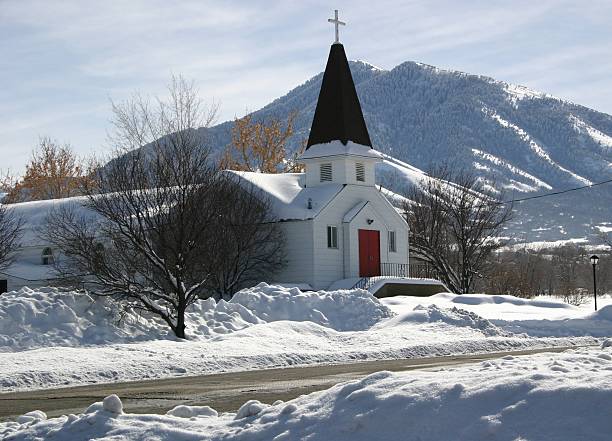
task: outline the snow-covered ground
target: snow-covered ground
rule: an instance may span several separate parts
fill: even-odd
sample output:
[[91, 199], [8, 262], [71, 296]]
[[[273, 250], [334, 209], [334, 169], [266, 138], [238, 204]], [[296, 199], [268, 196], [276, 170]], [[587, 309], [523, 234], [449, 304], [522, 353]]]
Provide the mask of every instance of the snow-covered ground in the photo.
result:
[[411, 298], [401, 297], [379, 300], [362, 290], [322, 292], [302, 292], [296, 288], [285, 288], [262, 284], [237, 293], [230, 302], [201, 301], [190, 309], [187, 319], [189, 341], [181, 341], [168, 334], [165, 325], [153, 320], [145, 320], [133, 314], [126, 314], [119, 323], [119, 315], [111, 302], [73, 292], [62, 292], [52, 289], [18, 291], [0, 296], [0, 392], [189, 375], [324, 363], [339, 363], [357, 360], [417, 357], [595, 343], [597, 337], [612, 336], [612, 305], [604, 307], [597, 313], [551, 301], [517, 299], [513, 297], [476, 295], [462, 296], [442, 294], [427, 298]]
[[425, 303], [445, 309], [456, 308], [474, 313], [507, 332], [518, 334], [523, 333], [533, 337], [591, 336], [598, 337], [607, 337], [612, 335], [612, 298], [606, 295], [598, 298], [599, 311], [595, 312], [592, 299], [579, 306], [572, 305], [561, 302], [558, 298], [548, 297], [540, 297], [533, 299], [522, 299], [511, 296], [478, 294], [458, 295], [447, 293], [441, 293], [428, 298], [400, 297], [383, 299], [382, 303], [398, 314], [410, 314]]
[[15, 422], [0, 424], [0, 438], [14, 440], [154, 440], [213, 440], [230, 439], [238, 441], [270, 440], [351, 441], [392, 440], [509, 440], [520, 441], [547, 440], [572, 440], [609, 441], [612, 431], [612, 341], [606, 339], [600, 348], [578, 349], [556, 354], [547, 353], [520, 357], [507, 356], [500, 359], [431, 371], [413, 371], [401, 373], [379, 372], [361, 379], [336, 385], [327, 390], [302, 396], [288, 402], [277, 402], [270, 405], [254, 401], [247, 402], [235, 413], [220, 414], [208, 407], [177, 406], [165, 415], [140, 415], [123, 413], [120, 398], [112, 395], [101, 402], [92, 404], [86, 412], [47, 420], [43, 412], [35, 411], [21, 417]]
[[[23, 289], [0, 296], [0, 352], [60, 346], [80, 347], [104, 344], [166, 339], [176, 341], [166, 324], [152, 317], [145, 318], [133, 313], [121, 313], [110, 299], [71, 291], [63, 291], [53, 288]], [[321, 292], [302, 292], [296, 288], [284, 288], [262, 284], [257, 287], [241, 291], [235, 294], [231, 302], [221, 301], [217, 303], [212, 299], [200, 301], [190, 307], [186, 316], [187, 328], [190, 339], [208, 341], [211, 337], [228, 334], [255, 325], [278, 321], [310, 322], [339, 331], [352, 331], [365, 330], [381, 320], [392, 316], [393, 312], [364, 290]]]

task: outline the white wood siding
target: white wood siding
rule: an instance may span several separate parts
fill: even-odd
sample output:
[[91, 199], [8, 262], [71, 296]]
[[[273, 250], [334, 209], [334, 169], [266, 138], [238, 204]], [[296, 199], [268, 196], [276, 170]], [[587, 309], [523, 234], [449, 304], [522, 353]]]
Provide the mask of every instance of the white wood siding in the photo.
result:
[[[350, 248], [345, 252], [349, 257], [345, 264], [345, 270], [346, 278], [359, 276], [359, 254], [358, 229], [375, 230], [380, 231], [380, 259], [381, 263], [387, 263], [408, 264], [408, 228], [406, 222], [396, 213], [394, 208], [386, 206], [385, 201], [376, 200], [379, 198], [372, 198], [369, 202], [349, 223], [344, 223], [347, 234], [350, 238], [349, 242]], [[395, 231], [396, 235], [396, 252], [389, 252], [388, 241], [388, 231]], [[370, 224], [366, 221], [369, 219], [374, 221]]]
[[282, 283], [307, 283], [312, 286], [314, 282], [313, 267], [313, 220], [305, 220], [303, 221], [295, 221], [281, 222], [280, 225], [285, 235], [286, 245], [285, 249], [286, 253], [287, 266], [273, 277], [274, 281]]
[[[381, 193], [374, 186], [347, 185], [328, 206], [323, 209], [313, 222], [314, 254], [314, 280], [313, 289], [324, 289], [337, 280], [359, 276], [359, 258], [358, 229], [376, 230], [380, 231], [380, 248], [381, 263], [408, 263], [408, 225]], [[339, 240], [338, 249], [327, 249], [327, 225], [338, 225]], [[369, 203], [349, 222], [343, 222], [345, 214], [359, 203], [365, 201]], [[389, 230], [396, 231], [397, 253], [388, 253], [387, 233]], [[370, 224], [366, 223], [368, 218], [374, 221]]]
[[[18, 249], [15, 254], [13, 264], [0, 271], [0, 279], [6, 279], [8, 282], [8, 290], [11, 291], [20, 289], [25, 286], [33, 288], [51, 285], [49, 281], [57, 276], [53, 265], [42, 265], [42, 253], [46, 246], [26, 246]], [[54, 258], [61, 258], [58, 254], [57, 250], [53, 250], [54, 254]]]
[[[327, 157], [308, 160], [304, 160], [305, 166], [305, 182], [307, 187], [311, 187], [319, 185], [324, 185], [330, 181], [320, 182], [320, 168], [321, 164], [328, 163], [332, 164], [332, 183], [374, 186], [375, 182], [375, 165], [378, 160], [373, 158], [360, 157], [356, 156], [336, 156], [334, 157]], [[356, 176], [356, 162], [363, 163], [365, 170], [365, 182], [357, 181]]]

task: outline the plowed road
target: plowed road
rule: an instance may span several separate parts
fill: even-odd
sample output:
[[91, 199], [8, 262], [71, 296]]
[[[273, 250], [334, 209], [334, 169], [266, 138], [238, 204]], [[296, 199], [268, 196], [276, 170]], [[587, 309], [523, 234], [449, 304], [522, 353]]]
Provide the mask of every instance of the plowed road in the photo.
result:
[[32, 410], [42, 410], [51, 417], [71, 413], [82, 413], [87, 406], [96, 401], [101, 401], [105, 396], [115, 393], [122, 399], [125, 411], [132, 413], [164, 413], [178, 404], [197, 405], [208, 405], [219, 411], [236, 411], [246, 400], [255, 399], [269, 403], [279, 400], [287, 401], [301, 395], [328, 388], [334, 384], [362, 377], [381, 370], [396, 371], [406, 371], [418, 369], [433, 369], [447, 366], [477, 362], [507, 355], [524, 355], [545, 352], [558, 352], [571, 348], [565, 347], [468, 355], [358, 362], [349, 364], [325, 365], [239, 372], [123, 383], [102, 384], [55, 389], [0, 394], [0, 420], [7, 420]]

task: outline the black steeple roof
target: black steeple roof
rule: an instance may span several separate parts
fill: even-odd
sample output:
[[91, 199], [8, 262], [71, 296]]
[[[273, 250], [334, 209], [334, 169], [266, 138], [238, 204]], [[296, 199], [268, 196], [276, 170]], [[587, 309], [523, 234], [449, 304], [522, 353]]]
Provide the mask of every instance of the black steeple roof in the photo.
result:
[[313, 145], [339, 140], [345, 145], [349, 140], [355, 143], [367, 146], [372, 146], [352, 77], [346, 55], [342, 44], [336, 43], [331, 46], [329, 57], [324, 74], [312, 125], [306, 149]]

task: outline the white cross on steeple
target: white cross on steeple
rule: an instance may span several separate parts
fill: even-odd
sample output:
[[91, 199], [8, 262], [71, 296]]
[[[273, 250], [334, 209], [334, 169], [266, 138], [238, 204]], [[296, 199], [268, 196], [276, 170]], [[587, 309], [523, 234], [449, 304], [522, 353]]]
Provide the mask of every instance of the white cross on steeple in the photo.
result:
[[339, 25], [346, 25], [346, 23], [339, 20], [338, 15], [338, 10], [335, 10], [335, 18], [333, 19], [328, 19], [328, 22], [336, 24], [335, 25], [335, 43], [339, 43]]

